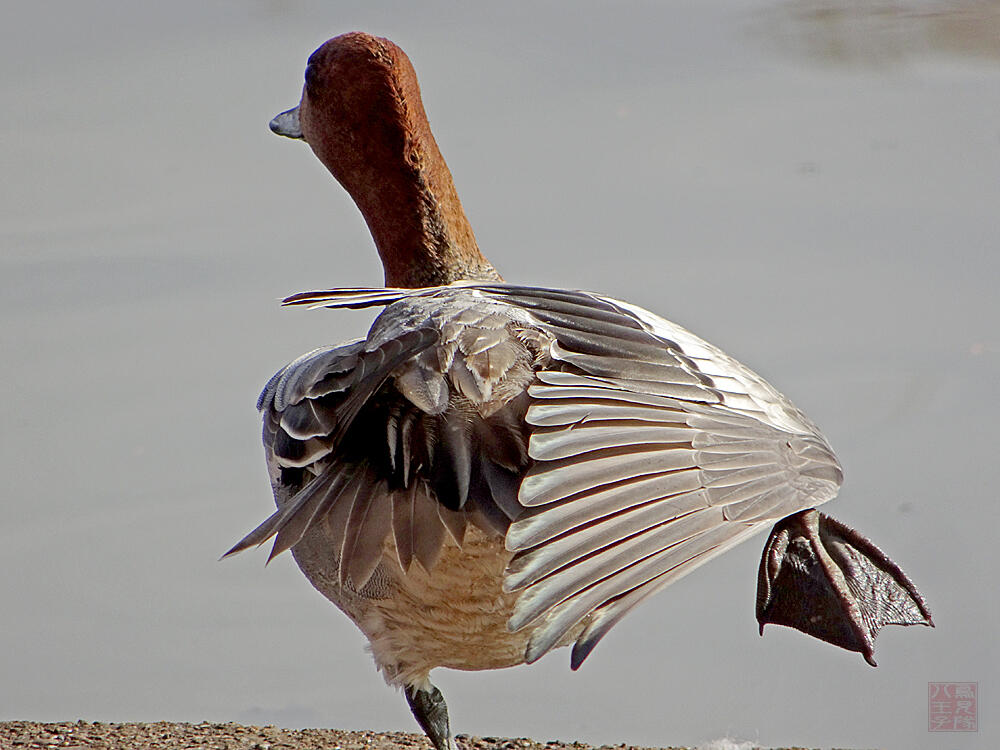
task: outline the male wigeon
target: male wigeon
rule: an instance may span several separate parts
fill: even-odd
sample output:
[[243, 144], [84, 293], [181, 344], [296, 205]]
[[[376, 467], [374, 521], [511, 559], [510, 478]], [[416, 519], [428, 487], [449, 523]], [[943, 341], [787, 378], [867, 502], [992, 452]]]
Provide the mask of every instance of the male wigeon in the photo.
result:
[[403, 51], [386, 39], [355, 32], [331, 39], [310, 56], [300, 105], [271, 121], [275, 133], [304, 140], [360, 206], [384, 265], [386, 288], [340, 289], [294, 295], [286, 304], [337, 307], [385, 306], [365, 338], [308, 352], [272, 377], [259, 399], [267, 464], [278, 510], [226, 554], [275, 539], [269, 559], [289, 548], [309, 582], [350, 617], [369, 639], [376, 664], [390, 684], [402, 687], [413, 713], [438, 750], [455, 750], [444, 698], [428, 677], [435, 666], [478, 671], [534, 662], [554, 647], [573, 644], [571, 666], [576, 670], [607, 631], [642, 600], [752, 535], [771, 529], [758, 572], [757, 621], [786, 625], [863, 655], [873, 665], [874, 639], [883, 624], [932, 624], [928, 607], [904, 573], [863, 536], [814, 509], [836, 495], [843, 476], [836, 455], [816, 426], [784, 396], [746, 367], [690, 332], [637, 306], [594, 293], [507, 284], [480, 252], [426, 118], [414, 69]]

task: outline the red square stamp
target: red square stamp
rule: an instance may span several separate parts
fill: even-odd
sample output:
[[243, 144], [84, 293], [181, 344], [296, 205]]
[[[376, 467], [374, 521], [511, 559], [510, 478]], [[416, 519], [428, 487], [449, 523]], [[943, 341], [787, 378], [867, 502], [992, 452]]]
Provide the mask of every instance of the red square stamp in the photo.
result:
[[928, 732], [952, 731], [978, 732], [978, 682], [928, 682]]

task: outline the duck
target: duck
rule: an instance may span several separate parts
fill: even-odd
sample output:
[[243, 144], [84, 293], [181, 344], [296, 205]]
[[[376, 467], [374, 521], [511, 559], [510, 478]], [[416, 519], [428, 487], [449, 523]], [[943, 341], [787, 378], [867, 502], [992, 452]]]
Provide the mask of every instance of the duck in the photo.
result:
[[413, 65], [396, 43], [367, 33], [353, 32], [329, 39], [309, 57], [300, 103], [270, 121], [273, 133], [306, 143], [361, 210], [384, 268], [384, 286], [338, 288], [294, 294], [284, 304], [336, 309], [382, 308], [365, 337], [310, 351], [276, 372], [259, 397], [265, 454], [276, 510], [227, 552], [226, 557], [273, 540], [268, 561], [288, 550], [312, 586], [348, 616], [366, 636], [377, 668], [389, 684], [401, 689], [418, 724], [437, 750], [457, 750], [444, 697], [430, 679], [432, 669], [487, 670], [534, 662], [555, 648], [569, 646], [574, 671], [615, 624], [647, 598], [743, 541], [769, 531], [757, 573], [756, 621], [786, 626], [874, 660], [874, 640], [887, 624], [934, 626], [928, 605], [905, 573], [865, 536], [815, 509], [835, 497], [844, 478], [840, 461], [818, 427], [786, 397], [744, 365], [682, 327], [636, 305], [597, 293], [508, 283], [481, 251], [428, 122]]

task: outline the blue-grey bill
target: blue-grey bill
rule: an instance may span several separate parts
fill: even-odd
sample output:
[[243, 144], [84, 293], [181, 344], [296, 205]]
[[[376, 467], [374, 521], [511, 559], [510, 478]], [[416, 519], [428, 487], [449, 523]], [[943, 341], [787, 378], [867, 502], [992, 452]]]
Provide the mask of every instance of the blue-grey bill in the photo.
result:
[[279, 114], [272, 119], [269, 124], [271, 131], [278, 135], [294, 139], [303, 139], [303, 135], [301, 130], [299, 116], [299, 109], [296, 107]]

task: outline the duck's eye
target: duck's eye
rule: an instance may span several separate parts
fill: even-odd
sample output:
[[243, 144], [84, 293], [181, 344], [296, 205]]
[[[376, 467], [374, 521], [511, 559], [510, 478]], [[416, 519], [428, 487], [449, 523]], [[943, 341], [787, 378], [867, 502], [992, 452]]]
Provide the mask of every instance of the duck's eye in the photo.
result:
[[311, 57], [310, 60], [306, 68], [304, 77], [306, 86], [310, 89], [315, 89], [320, 81], [318, 81], [319, 73], [318, 66], [313, 61]]

